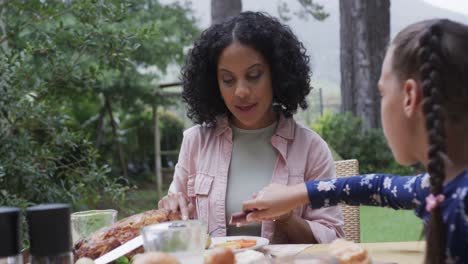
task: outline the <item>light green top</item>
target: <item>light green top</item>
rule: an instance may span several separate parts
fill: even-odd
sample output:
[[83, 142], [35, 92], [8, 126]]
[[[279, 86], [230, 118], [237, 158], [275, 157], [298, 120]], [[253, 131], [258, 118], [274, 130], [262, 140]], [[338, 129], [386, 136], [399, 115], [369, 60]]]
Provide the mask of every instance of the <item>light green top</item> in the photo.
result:
[[[242, 202], [251, 198], [253, 194], [270, 184], [276, 160], [277, 160], [277, 153], [271, 143], [271, 139], [276, 130], [277, 122], [264, 128], [253, 130], [246, 130], [231, 126], [233, 133], [233, 148], [228, 177], [226, 200], [226, 219], [228, 223], [232, 213], [240, 212], [242, 207]], [[228, 225], [227, 232], [228, 236], [242, 235], [261, 236], [261, 224], [253, 224], [248, 226], [238, 227]]]

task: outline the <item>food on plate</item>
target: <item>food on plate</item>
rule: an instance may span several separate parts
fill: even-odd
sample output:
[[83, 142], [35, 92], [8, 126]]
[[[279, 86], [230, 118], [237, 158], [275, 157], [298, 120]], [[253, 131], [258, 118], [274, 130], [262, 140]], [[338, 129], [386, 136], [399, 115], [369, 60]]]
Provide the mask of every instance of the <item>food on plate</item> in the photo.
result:
[[254, 239], [236, 239], [234, 240], [229, 240], [225, 242], [216, 244], [215, 243], [214, 247], [218, 248], [220, 247], [234, 249], [240, 249], [252, 247], [256, 245], [257, 243], [258, 242]]
[[205, 264], [235, 264], [236, 262], [234, 253], [228, 248], [217, 248], [212, 251], [212, 253], [205, 259]]
[[353, 242], [342, 239], [335, 239], [329, 246], [329, 253], [333, 255], [339, 259], [341, 264], [370, 264], [371, 262], [366, 249], [364, 249], [355, 243]]
[[210, 235], [208, 235], [205, 243], [205, 249], [207, 249], [211, 246], [212, 240]]
[[127, 264], [131, 263], [127, 257], [125, 256], [124, 256], [117, 258], [114, 262], [114, 264]]
[[[74, 246], [74, 250], [75, 260], [84, 257], [95, 259], [134, 238], [140, 234], [140, 229], [145, 226], [159, 223], [181, 219], [180, 213], [170, 213], [169, 211], [162, 209], [157, 210], [151, 210], [122, 219], [111, 226], [100, 230], [92, 234], [88, 240], [79, 240]], [[125, 256], [130, 260], [135, 254], [144, 252], [143, 247], [139, 247]]]
[[168, 254], [160, 252], [148, 252], [146, 253], [141, 254], [133, 260], [133, 264], [180, 264], [180, 262], [174, 257]]

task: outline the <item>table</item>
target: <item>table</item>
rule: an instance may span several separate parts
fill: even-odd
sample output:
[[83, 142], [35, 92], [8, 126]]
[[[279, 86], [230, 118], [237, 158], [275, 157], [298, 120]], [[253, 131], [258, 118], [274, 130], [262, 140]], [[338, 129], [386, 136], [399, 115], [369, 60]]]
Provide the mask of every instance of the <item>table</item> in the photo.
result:
[[[412, 264], [423, 263], [424, 259], [425, 245], [425, 241], [412, 241], [408, 242], [389, 242], [367, 243], [360, 243], [359, 245], [368, 251], [373, 260], [381, 262], [397, 263], [402, 264], [410, 263]], [[323, 253], [327, 251], [328, 245], [326, 244], [316, 244], [309, 247], [303, 250], [300, 254], [310, 254]]]

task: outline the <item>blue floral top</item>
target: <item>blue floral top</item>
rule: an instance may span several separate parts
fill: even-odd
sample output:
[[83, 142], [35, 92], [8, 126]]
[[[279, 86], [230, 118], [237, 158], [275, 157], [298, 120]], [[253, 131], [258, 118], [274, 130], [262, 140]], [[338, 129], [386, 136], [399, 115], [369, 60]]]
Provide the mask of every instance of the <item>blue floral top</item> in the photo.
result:
[[[386, 206], [396, 209], [414, 209], [417, 216], [421, 218], [425, 224], [428, 221], [430, 214], [425, 210], [426, 202], [425, 198], [429, 195], [429, 175], [425, 174], [411, 177], [398, 176], [382, 174], [371, 174], [366, 175], [320, 181], [312, 181], [306, 182], [311, 208], [318, 208], [332, 206], [342, 202], [351, 205], [363, 205]], [[465, 170], [459, 175], [444, 186], [445, 201], [441, 204], [443, 212], [443, 219], [446, 224], [447, 232], [447, 255], [453, 260], [458, 263], [468, 263], [468, 170]]]

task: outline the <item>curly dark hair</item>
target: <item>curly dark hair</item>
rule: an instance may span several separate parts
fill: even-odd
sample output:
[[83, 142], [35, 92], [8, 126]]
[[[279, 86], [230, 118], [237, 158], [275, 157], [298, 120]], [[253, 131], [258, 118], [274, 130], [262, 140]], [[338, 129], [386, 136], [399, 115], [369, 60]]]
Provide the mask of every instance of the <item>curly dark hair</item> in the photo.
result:
[[299, 106], [303, 109], [307, 108], [306, 96], [311, 92], [309, 58], [303, 45], [293, 33], [289, 27], [281, 23], [276, 19], [264, 13], [256, 12], [243, 12], [240, 14], [222, 23], [213, 25], [203, 32], [190, 51], [185, 65], [182, 70], [183, 91], [182, 95], [183, 99], [188, 105], [188, 117], [197, 124], [216, 125], [216, 116], [230, 113], [221, 96], [216, 73], [219, 56], [226, 47], [235, 41], [251, 47], [258, 51], [267, 61], [271, 69], [273, 96], [273, 103], [275, 111], [280, 112], [287, 117], [293, 116]]

